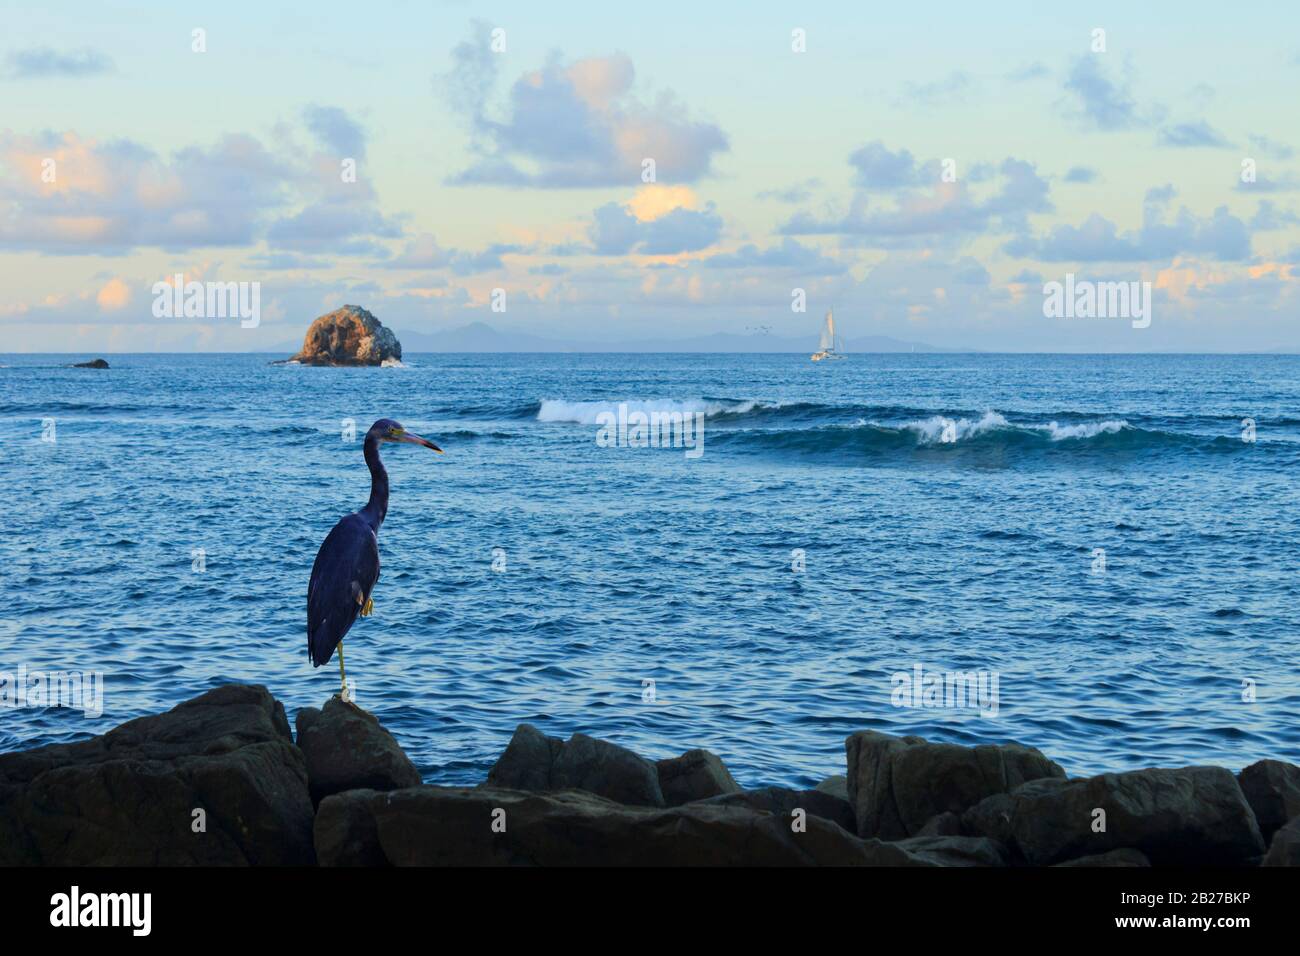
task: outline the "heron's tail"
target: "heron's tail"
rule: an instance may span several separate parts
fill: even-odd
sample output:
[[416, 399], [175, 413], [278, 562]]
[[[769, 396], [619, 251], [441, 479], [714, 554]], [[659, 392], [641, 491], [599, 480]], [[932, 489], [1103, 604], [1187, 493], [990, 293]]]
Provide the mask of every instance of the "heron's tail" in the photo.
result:
[[328, 663], [332, 656], [333, 651], [337, 643], [327, 626], [327, 622], [323, 622], [309, 635], [308, 646], [309, 658], [315, 668]]

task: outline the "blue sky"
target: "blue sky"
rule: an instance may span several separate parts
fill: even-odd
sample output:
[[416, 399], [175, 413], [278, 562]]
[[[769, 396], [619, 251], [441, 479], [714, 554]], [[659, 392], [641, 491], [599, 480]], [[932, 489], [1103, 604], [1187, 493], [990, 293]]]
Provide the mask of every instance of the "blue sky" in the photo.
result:
[[[845, 338], [873, 334], [990, 350], [1245, 350], [1300, 346], [1300, 16], [1293, 3], [1258, 3], [1231, 15], [1211, 3], [915, 5], [658, 3], [647, 9], [600, 5], [374, 3], [297, 5], [260, 2], [161, 10], [150, 4], [9, 4], [0, 55], [0, 328], [13, 351], [258, 350], [297, 340], [313, 317], [345, 303], [363, 304], [397, 330], [435, 331], [477, 321], [539, 336], [614, 341], [766, 328], [813, 339], [821, 311], [834, 304]], [[261, 282], [263, 323], [152, 317], [153, 284], [178, 272], [190, 280]], [[1042, 287], [1069, 274], [1088, 281], [1151, 281], [1153, 323], [1139, 330], [1126, 320], [1045, 318]], [[791, 311], [792, 289], [805, 290], [808, 312]], [[506, 312], [492, 312], [492, 289], [505, 289]], [[642, 182], [643, 159], [655, 159], [655, 183]], [[343, 182], [343, 161], [355, 160], [356, 182]], [[193, 30], [205, 30], [206, 52], [193, 51]], [[806, 33], [805, 52], [791, 49], [794, 29]], [[504, 30], [504, 50], [492, 50], [492, 30]], [[1241, 181], [1244, 161], [1254, 163], [1255, 182]]]

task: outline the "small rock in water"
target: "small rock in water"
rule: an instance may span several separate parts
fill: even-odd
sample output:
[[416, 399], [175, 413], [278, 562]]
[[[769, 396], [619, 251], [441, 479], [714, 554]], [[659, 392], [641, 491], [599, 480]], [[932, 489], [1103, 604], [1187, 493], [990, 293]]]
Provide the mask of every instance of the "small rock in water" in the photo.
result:
[[76, 363], [70, 367], [78, 368], [101, 369], [109, 369], [109, 364], [102, 358], [96, 358], [94, 360], [82, 363]]
[[301, 351], [286, 362], [317, 366], [378, 366], [400, 361], [402, 356], [401, 346], [393, 332], [384, 326], [372, 313], [358, 306], [347, 305], [314, 320], [306, 333]]

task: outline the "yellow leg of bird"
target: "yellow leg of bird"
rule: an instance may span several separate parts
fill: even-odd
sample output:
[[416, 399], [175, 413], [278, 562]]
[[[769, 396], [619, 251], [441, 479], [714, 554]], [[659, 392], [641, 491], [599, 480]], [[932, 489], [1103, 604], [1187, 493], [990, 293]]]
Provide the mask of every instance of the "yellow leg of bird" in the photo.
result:
[[346, 678], [344, 666], [343, 645], [341, 640], [337, 649], [340, 667], [341, 687], [341, 698], [346, 702], [348, 695]]
[[373, 612], [373, 599], [368, 597], [360, 611], [360, 616], [370, 616]]

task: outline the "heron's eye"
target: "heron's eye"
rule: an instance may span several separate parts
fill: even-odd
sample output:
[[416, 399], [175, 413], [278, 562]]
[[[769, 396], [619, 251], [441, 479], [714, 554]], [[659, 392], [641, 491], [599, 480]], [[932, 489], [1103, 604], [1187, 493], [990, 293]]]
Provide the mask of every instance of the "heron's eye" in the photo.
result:
[[400, 437], [404, 433], [404, 429], [395, 427], [389, 429], [388, 435], [393, 438]]

